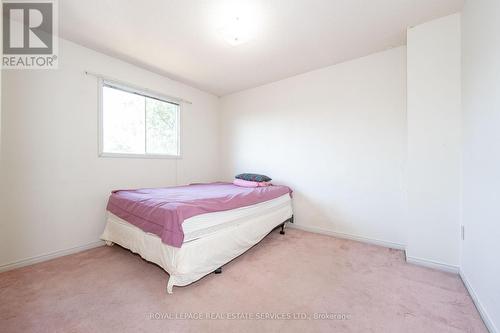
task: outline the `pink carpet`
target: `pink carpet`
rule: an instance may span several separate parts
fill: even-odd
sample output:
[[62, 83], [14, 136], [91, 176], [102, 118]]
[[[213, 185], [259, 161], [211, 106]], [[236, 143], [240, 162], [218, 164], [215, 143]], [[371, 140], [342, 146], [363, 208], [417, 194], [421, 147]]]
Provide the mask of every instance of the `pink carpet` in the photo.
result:
[[[99, 248], [0, 274], [0, 332], [272, 332], [276, 331], [305, 332], [487, 332], [460, 278], [455, 275], [406, 264], [403, 252], [336, 238], [289, 229], [284, 237], [275, 231], [248, 252], [224, 267], [221, 275], [212, 274], [187, 287], [174, 287], [174, 295], [166, 295], [165, 288], [168, 275], [160, 268], [117, 246]], [[321, 314], [323, 319], [314, 319]]]

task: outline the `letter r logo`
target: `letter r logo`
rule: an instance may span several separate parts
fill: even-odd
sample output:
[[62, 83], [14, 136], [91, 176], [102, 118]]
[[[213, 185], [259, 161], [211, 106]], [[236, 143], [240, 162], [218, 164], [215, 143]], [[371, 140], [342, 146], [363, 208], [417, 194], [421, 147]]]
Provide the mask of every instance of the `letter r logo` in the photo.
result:
[[52, 3], [36, 2], [31, 3], [23, 2], [3, 2], [3, 44], [4, 54], [51, 54], [53, 47], [53, 16]]

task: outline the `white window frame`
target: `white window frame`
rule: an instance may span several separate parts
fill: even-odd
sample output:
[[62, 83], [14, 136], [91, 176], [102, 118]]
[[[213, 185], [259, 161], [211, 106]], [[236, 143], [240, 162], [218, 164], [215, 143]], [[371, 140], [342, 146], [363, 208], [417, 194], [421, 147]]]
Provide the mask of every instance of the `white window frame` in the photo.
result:
[[[131, 85], [111, 80], [100, 78], [98, 84], [98, 111], [99, 109], [98, 126], [99, 132], [98, 145], [99, 149], [98, 154], [99, 157], [124, 158], [162, 159], [182, 159], [181, 141], [182, 135], [181, 136], [182, 122], [182, 100], [177, 99], [145, 89], [131, 86]], [[103, 125], [103, 89], [106, 85], [123, 91], [151, 98], [178, 105], [177, 137], [177, 146], [178, 155], [157, 154], [147, 153], [141, 154], [104, 152], [104, 140], [103, 136], [104, 130]]]

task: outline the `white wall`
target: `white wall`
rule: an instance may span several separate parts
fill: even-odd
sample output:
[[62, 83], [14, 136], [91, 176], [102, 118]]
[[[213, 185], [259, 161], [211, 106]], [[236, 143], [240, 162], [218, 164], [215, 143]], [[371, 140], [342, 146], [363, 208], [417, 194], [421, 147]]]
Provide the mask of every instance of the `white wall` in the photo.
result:
[[[7, 239], [2, 242], [0, 252], [0, 266], [30, 257], [83, 245], [97, 241], [103, 229], [106, 199], [112, 189], [122, 188], [153, 187], [201, 181], [213, 181], [218, 178], [219, 132], [218, 111], [219, 101], [217, 97], [141, 69], [66, 41], [60, 41], [59, 70], [9, 70], [3, 72], [1, 160], [2, 192], [1, 232]], [[158, 92], [191, 100], [194, 104], [183, 106], [182, 146], [183, 156], [182, 160], [98, 158], [98, 135], [97, 82], [96, 78], [84, 75], [84, 69], [105, 74]]]
[[434, 262], [455, 269], [459, 266], [460, 219], [461, 99], [460, 14], [455, 14], [423, 24], [408, 30], [407, 47], [407, 101], [408, 123], [408, 234], [407, 255], [408, 261], [417, 261]]
[[297, 224], [330, 232], [336, 232], [399, 244], [405, 244], [406, 230], [404, 211], [403, 174], [406, 140], [405, 91], [405, 47], [401, 47], [304, 74], [249, 90], [227, 96], [222, 98], [222, 140], [224, 151], [223, 160], [225, 179], [230, 180], [235, 173], [251, 171], [268, 174], [275, 182], [290, 185], [294, 191], [294, 207]]
[[462, 246], [462, 275], [468, 282], [491, 331], [500, 333], [500, 266], [498, 256], [500, 249], [500, 102], [500, 0], [475, 0], [466, 2], [463, 12], [463, 86], [463, 223], [465, 227], [465, 239]]
[[[3, 152], [2, 143], [2, 117], [3, 115], [1, 102], [2, 100], [2, 77], [3, 71], [0, 67], [0, 198], [1, 200], [4, 196], [5, 187], [3, 183], [3, 176], [2, 178], [3, 171], [3, 167], [1, 162], [2, 160], [2, 150]], [[3, 231], [2, 233], [3, 227], [3, 222], [1, 215], [4, 211], [4, 205], [0, 199], [0, 252], [6, 251], [2, 244], [6, 243], [7, 236]], [[3, 57], [3, 6], [0, 6], [0, 53]]]

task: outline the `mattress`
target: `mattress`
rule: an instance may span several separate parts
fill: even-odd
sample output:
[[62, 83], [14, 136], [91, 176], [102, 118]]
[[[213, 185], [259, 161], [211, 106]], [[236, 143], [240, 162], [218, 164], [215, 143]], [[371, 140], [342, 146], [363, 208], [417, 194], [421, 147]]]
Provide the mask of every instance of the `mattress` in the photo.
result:
[[277, 198], [253, 205], [225, 211], [214, 212], [195, 216], [185, 220], [182, 225], [184, 234], [184, 243], [189, 242], [214, 233], [222, 229], [240, 224], [241, 223], [256, 216], [262, 215], [279, 208], [290, 204], [291, 199], [288, 193]]
[[293, 214], [291, 198], [288, 194], [278, 198], [254, 205], [228, 211], [199, 215], [198, 219], [184, 220], [188, 223], [186, 229], [190, 235], [191, 240], [183, 243], [181, 248], [171, 246], [164, 243], [157, 235], [146, 232], [111, 213], [107, 212], [107, 223], [101, 238], [111, 245], [115, 243], [141, 255], [141, 257], [160, 266], [170, 275], [167, 286], [168, 293], [172, 293], [173, 286], [185, 286], [212, 272], [243, 253], [260, 241], [275, 227], [291, 218]]
[[170, 187], [148, 188], [112, 191], [108, 199], [107, 210], [115, 215], [140, 228], [147, 233], [152, 233], [159, 236], [163, 243], [180, 248], [184, 240], [183, 224], [187, 219], [199, 215], [236, 209], [253, 205], [274, 199], [292, 192], [288, 186], [277, 185], [252, 188], [237, 186], [231, 183], [223, 182], [213, 182]]

